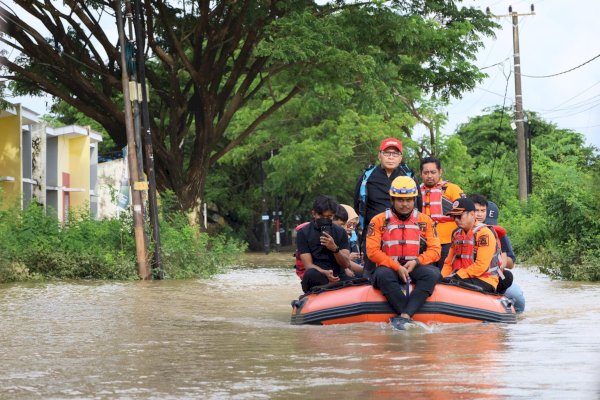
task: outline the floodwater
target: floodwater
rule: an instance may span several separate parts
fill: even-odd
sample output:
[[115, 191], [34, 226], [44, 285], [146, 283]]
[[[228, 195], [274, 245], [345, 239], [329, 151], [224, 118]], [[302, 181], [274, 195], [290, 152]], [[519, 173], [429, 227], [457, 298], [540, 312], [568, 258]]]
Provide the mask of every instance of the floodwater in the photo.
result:
[[600, 399], [600, 284], [554, 281], [532, 269], [515, 268], [515, 278], [526, 293], [527, 309], [515, 325], [473, 324], [418, 327], [402, 332], [392, 330], [388, 324], [361, 324], [330, 326], [292, 326], [290, 301], [301, 295], [299, 281], [290, 267], [294, 258], [283, 253], [279, 256], [254, 256], [253, 265], [237, 267], [210, 280], [143, 282], [91, 282], [0, 285], [0, 399], [11, 398], [185, 399], [303, 399], [326, 398], [349, 399], [390, 398], [423, 399]]

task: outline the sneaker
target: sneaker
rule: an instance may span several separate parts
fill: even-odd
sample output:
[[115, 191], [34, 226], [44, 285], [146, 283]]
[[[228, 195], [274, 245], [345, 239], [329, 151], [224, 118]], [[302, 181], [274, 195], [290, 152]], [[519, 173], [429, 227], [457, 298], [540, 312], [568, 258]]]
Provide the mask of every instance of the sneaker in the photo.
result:
[[394, 329], [399, 330], [406, 330], [407, 326], [405, 325], [409, 325], [413, 324], [413, 320], [409, 319], [399, 316], [395, 316], [397, 317], [393, 317], [390, 319], [390, 323]]

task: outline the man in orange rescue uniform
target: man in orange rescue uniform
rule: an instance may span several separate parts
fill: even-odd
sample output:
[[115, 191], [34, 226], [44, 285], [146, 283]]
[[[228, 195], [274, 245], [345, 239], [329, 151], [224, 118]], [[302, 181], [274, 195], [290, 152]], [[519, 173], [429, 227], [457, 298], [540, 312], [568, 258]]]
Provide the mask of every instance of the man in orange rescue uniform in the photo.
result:
[[472, 200], [468, 198], [460, 198], [453, 203], [453, 208], [446, 214], [455, 219], [458, 228], [452, 233], [452, 243], [441, 273], [445, 280], [458, 279], [480, 287], [486, 292], [495, 293], [499, 280], [498, 272], [501, 261], [501, 252], [495, 236], [487, 225], [477, 222], [475, 215], [475, 206]]
[[[368, 226], [366, 245], [368, 257], [376, 266], [371, 278], [374, 287], [379, 289], [399, 316], [391, 318], [390, 322], [395, 329], [403, 330], [412, 317], [432, 293], [435, 285], [441, 277], [438, 267], [429, 264], [436, 262], [440, 256], [440, 243], [433, 226], [433, 220], [415, 208], [415, 200], [419, 191], [415, 181], [408, 176], [401, 176], [394, 179], [389, 190], [392, 208], [373, 217]], [[401, 281], [406, 282], [410, 279], [416, 285], [408, 297], [403, 293]]]
[[442, 179], [442, 170], [440, 161], [436, 158], [432, 157], [425, 157], [420, 164], [420, 172], [423, 183], [420, 187], [422, 198], [422, 207], [421, 211], [429, 216], [434, 220], [436, 224], [435, 228], [439, 237], [442, 248], [440, 258], [436, 266], [441, 269], [450, 247], [452, 231], [457, 227], [453, 219], [444, 214], [452, 208], [452, 202], [462, 197], [466, 197], [462, 190], [458, 185]]

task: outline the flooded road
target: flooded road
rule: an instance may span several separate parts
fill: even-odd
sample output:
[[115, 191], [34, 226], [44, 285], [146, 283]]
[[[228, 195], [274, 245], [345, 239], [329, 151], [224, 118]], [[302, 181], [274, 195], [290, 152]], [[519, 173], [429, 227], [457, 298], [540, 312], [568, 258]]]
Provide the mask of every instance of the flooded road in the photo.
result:
[[401, 332], [391, 330], [388, 324], [362, 324], [331, 326], [290, 326], [291, 301], [301, 294], [299, 281], [290, 267], [294, 259], [288, 256], [274, 261], [258, 256], [252, 265], [237, 267], [210, 280], [146, 282], [91, 282], [0, 285], [0, 372], [0, 398], [247, 399], [335, 398], [344, 399], [387, 398], [432, 399], [600, 399], [600, 285], [553, 281], [531, 269], [514, 269], [515, 277], [525, 292], [528, 308], [515, 325], [438, 325]]

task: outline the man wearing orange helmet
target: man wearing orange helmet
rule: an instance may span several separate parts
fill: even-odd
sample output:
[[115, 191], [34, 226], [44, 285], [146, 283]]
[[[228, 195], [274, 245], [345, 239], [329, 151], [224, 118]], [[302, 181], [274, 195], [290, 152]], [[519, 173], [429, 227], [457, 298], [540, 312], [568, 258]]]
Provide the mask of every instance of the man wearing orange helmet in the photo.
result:
[[[433, 265], [440, 257], [441, 248], [439, 239], [435, 233], [433, 219], [415, 209], [415, 199], [418, 193], [417, 185], [411, 177], [401, 176], [394, 179], [389, 190], [392, 208], [373, 217], [368, 227], [366, 245], [368, 257], [376, 266], [371, 278], [374, 287], [379, 289], [399, 316], [391, 318], [390, 322], [395, 329], [402, 330], [432, 293], [436, 283], [440, 280], [441, 276], [438, 268]], [[415, 285], [410, 295], [403, 292], [403, 283], [411, 280]]]

